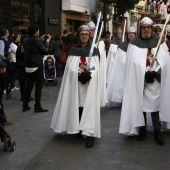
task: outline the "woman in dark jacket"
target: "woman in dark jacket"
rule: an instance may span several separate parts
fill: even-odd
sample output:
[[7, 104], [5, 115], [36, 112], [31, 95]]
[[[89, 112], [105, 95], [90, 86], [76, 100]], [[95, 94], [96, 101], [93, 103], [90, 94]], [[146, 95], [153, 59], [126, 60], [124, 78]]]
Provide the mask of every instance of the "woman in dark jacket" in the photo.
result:
[[[62, 50], [67, 54], [68, 57], [68, 53], [71, 47], [75, 45], [74, 43], [75, 39], [74, 35], [72, 34], [68, 34], [66, 37], [66, 42], [63, 43], [61, 49]], [[63, 73], [65, 68], [65, 63], [62, 63], [62, 67]]]

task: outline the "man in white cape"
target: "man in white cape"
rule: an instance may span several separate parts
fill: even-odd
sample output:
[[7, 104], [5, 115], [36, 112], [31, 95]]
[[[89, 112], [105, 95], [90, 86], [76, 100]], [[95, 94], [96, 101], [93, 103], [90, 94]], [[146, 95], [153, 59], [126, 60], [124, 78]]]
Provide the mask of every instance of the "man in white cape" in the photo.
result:
[[114, 64], [112, 68], [110, 76], [108, 82], [107, 89], [108, 105], [111, 106], [115, 104], [120, 104], [122, 103], [123, 93], [124, 83], [125, 75], [125, 71], [126, 55], [129, 42], [131, 39], [135, 38], [136, 34], [136, 30], [135, 27], [132, 26], [128, 28], [127, 35], [127, 41], [121, 43], [118, 47], [118, 49], [116, 53], [115, 58]]
[[[100, 106], [102, 107], [106, 106], [107, 102], [107, 98], [106, 83], [106, 51], [105, 44], [103, 40], [99, 40], [99, 41], [98, 45], [97, 43], [95, 44], [98, 49], [99, 49], [100, 55], [100, 68], [99, 66], [100, 72]], [[90, 31], [90, 42], [91, 44], [93, 39], [96, 26], [95, 26], [94, 22], [90, 21], [87, 25], [89, 27]], [[97, 37], [96, 40], [96, 42], [98, 42], [98, 38], [99, 38], [101, 37]]]
[[120, 45], [122, 42], [122, 37], [123, 33], [121, 29], [117, 29], [116, 32], [116, 37], [114, 38], [113, 39], [111, 42], [108, 53], [106, 63], [107, 70], [106, 73], [107, 77], [106, 75], [106, 82], [108, 83], [109, 78], [111, 75], [110, 76], [111, 72], [111, 71], [113, 67], [115, 57], [116, 51], [117, 53], [118, 45]]
[[157, 59], [154, 63], [153, 67], [151, 67], [154, 52], [158, 42], [159, 38], [153, 32], [153, 23], [151, 19], [147, 17], [141, 19], [139, 36], [131, 40], [128, 46], [126, 61], [126, 71], [124, 89], [122, 106], [120, 122], [119, 132], [128, 135], [137, 135], [137, 141], [143, 141], [146, 136], [146, 112], [151, 112], [152, 120], [154, 131], [155, 141], [160, 145], [164, 145], [164, 140], [161, 131], [161, 121], [170, 122], [170, 106], [169, 102], [170, 90], [169, 86], [170, 82], [170, 58], [166, 44], [163, 42], [160, 46], [157, 56]]
[[53, 128], [55, 132], [59, 133], [76, 134], [83, 135], [87, 136], [85, 145], [88, 149], [94, 145], [94, 137], [101, 138], [100, 119], [100, 98], [99, 61], [99, 52], [95, 47], [94, 49], [90, 64], [90, 68], [94, 68], [90, 70], [90, 72], [86, 70], [88, 58], [91, 46], [89, 43], [89, 29], [86, 25], [82, 25], [78, 30], [78, 34], [80, 42], [77, 46], [72, 47], [69, 52], [64, 74], [56, 106], [54, 112], [51, 124], [51, 128]]

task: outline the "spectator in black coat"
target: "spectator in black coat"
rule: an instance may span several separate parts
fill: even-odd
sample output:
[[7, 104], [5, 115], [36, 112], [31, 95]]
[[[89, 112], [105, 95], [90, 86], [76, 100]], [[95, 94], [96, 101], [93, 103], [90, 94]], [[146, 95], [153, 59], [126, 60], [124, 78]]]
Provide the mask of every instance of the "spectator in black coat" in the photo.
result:
[[37, 112], [46, 112], [49, 110], [47, 109], [43, 109], [41, 106], [41, 96], [44, 78], [43, 75], [43, 57], [48, 54], [49, 42], [50, 41], [48, 37], [43, 45], [42, 41], [38, 38], [39, 36], [39, 28], [37, 25], [33, 24], [34, 25], [30, 25], [29, 30], [29, 37], [25, 39], [23, 43], [26, 71], [27, 76], [25, 89], [24, 93], [23, 104], [23, 111], [26, 111], [32, 109], [29, 107], [30, 97], [33, 88], [34, 82], [35, 84], [35, 100], [34, 111]]

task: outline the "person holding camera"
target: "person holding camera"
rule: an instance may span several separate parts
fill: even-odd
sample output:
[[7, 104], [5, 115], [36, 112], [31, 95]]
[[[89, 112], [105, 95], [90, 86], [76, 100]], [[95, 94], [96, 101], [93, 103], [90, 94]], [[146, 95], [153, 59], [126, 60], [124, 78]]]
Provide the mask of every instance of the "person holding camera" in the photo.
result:
[[29, 26], [29, 38], [28, 36], [25, 40], [24, 38], [23, 44], [25, 59], [25, 67], [27, 76], [24, 94], [23, 103], [23, 111], [26, 111], [31, 109], [29, 106], [30, 99], [31, 93], [35, 82], [35, 99], [34, 112], [46, 112], [49, 110], [47, 109], [42, 108], [41, 103], [41, 96], [44, 78], [43, 75], [43, 56], [48, 54], [49, 44], [50, 38], [47, 38], [45, 41], [44, 46], [43, 43], [39, 40], [38, 35], [39, 37], [39, 26], [34, 24]]

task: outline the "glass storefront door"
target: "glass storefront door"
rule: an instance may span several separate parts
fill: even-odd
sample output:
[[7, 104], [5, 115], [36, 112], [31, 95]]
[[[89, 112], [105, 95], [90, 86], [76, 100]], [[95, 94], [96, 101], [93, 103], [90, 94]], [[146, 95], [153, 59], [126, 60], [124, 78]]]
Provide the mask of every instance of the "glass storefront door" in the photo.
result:
[[0, 28], [8, 28], [8, 1], [6, 0], [0, 0]]
[[11, 1], [12, 23], [12, 33], [18, 33], [25, 34], [27, 33], [27, 29], [30, 24], [30, 1], [28, 0], [13, 0]]
[[44, 34], [45, 30], [45, 19], [44, 4], [44, 0], [0, 0], [0, 28], [5, 28], [9, 29], [10, 33], [15, 34], [13, 33], [26, 34], [28, 33], [27, 29], [30, 24], [35, 24], [39, 25], [41, 34]]
[[39, 25], [40, 29], [40, 34], [44, 34], [45, 28], [45, 21], [44, 6], [44, 0], [32, 0], [32, 2], [33, 8], [32, 6], [33, 12], [33, 23]]

